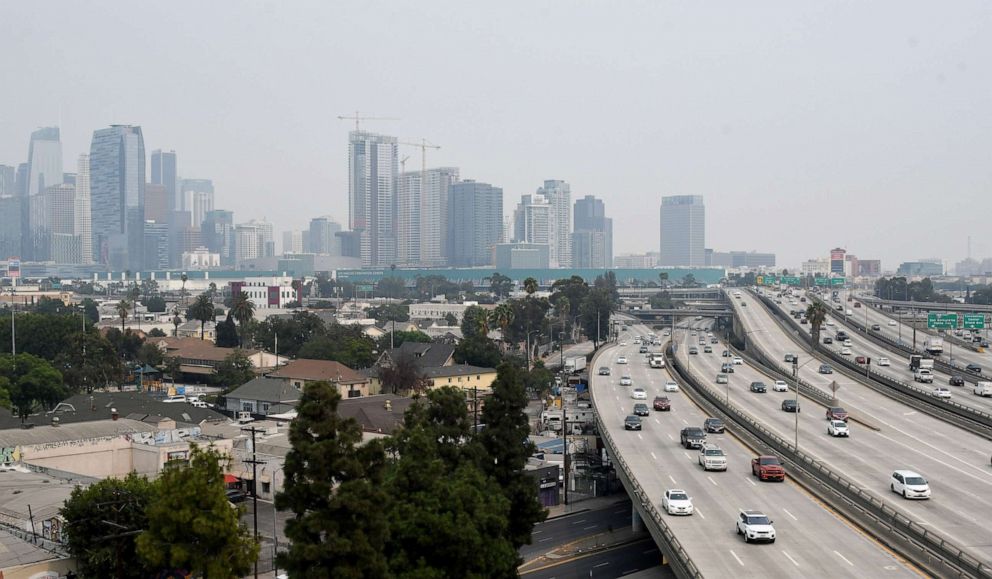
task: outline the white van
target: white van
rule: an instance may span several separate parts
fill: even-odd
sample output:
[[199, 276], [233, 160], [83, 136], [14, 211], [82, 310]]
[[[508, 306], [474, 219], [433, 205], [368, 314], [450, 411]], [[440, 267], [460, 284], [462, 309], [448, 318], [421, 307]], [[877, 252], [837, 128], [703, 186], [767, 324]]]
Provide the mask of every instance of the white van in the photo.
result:
[[186, 396], [182, 395], [174, 395], [172, 396], [168, 396], [161, 401], [167, 403], [183, 403], [187, 402]]
[[983, 381], [977, 382], [973, 389], [973, 393], [978, 396], [987, 397], [992, 396], [992, 382]]

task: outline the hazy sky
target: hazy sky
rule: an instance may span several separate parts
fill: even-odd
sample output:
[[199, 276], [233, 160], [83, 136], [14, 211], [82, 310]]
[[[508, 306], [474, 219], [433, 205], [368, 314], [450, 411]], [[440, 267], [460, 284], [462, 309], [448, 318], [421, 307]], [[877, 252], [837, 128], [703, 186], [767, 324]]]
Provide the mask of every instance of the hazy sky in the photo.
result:
[[[88, 150], [92, 130], [114, 123], [141, 124], [147, 149], [176, 149], [183, 177], [214, 179], [218, 206], [235, 210], [236, 221], [266, 217], [277, 231], [303, 228], [313, 216], [328, 214], [347, 222], [347, 132], [354, 124], [335, 119], [356, 109], [401, 120], [368, 122], [365, 127], [410, 140], [425, 137], [444, 148], [429, 154], [428, 164], [459, 166], [462, 176], [503, 186], [505, 213], [546, 179], [566, 179], [575, 198], [589, 193], [603, 198], [614, 221], [615, 253], [657, 251], [660, 197], [673, 194], [703, 194], [707, 208], [707, 246], [720, 250], [752, 249], [778, 252], [780, 265], [794, 265], [840, 244], [862, 258], [880, 257], [888, 270], [903, 260], [925, 257], [961, 259], [970, 233], [973, 256], [992, 256], [988, 222], [992, 209], [992, 5], [984, 0], [943, 3], [906, 1], [794, 2], [532, 2], [327, 2], [46, 2], [4, 1], [0, 38], [0, 164], [25, 162], [30, 130], [61, 121], [66, 171], [74, 171], [77, 154]], [[420, 150], [404, 146], [408, 170], [420, 165]]]

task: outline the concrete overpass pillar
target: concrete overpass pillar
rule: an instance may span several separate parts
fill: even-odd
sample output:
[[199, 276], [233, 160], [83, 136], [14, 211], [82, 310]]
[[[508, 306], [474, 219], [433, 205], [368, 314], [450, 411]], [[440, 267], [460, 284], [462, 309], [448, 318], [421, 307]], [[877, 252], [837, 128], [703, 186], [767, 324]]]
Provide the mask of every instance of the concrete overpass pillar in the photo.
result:
[[632, 533], [638, 533], [644, 530], [644, 524], [636, 508], [632, 505]]

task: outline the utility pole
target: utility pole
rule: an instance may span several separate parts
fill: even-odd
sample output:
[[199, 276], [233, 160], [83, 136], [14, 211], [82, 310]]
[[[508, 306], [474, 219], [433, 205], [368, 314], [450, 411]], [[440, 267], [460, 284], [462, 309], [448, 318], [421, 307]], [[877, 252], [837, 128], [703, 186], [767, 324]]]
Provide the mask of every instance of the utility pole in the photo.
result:
[[[254, 537], [257, 542], [259, 540], [258, 525], [257, 495], [258, 491], [257, 474], [257, 464], [264, 464], [257, 460], [256, 453], [256, 433], [265, 432], [252, 426], [241, 430], [245, 432], [251, 433], [252, 450], [252, 459], [242, 461], [252, 465], [252, 488], [253, 510]], [[254, 564], [254, 578], [258, 579], [258, 563], [257, 558]], [[275, 535], [277, 529], [273, 528], [273, 534]]]

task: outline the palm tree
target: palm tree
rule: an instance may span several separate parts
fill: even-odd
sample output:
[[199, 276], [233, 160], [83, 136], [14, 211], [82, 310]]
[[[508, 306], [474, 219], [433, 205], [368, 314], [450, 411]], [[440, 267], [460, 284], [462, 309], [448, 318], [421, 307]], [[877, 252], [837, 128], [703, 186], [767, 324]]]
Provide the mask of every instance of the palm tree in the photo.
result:
[[172, 322], [174, 326], [174, 337], [178, 337], [178, 327], [182, 322], [182, 318], [180, 317], [179, 310], [178, 306], [174, 308]]
[[667, 272], [661, 272], [658, 274], [661, 287], [667, 287], [669, 279], [669, 273]]
[[201, 340], [204, 340], [205, 329], [204, 331], [205, 322], [213, 319], [214, 315], [214, 306], [210, 298], [207, 294], [200, 294], [189, 308], [189, 315], [193, 318], [201, 322]]
[[255, 304], [251, 301], [246, 293], [242, 291], [238, 295], [233, 298], [232, 306], [230, 310], [230, 315], [238, 322], [239, 328], [240, 346], [244, 348], [244, 338], [248, 323], [253, 319], [255, 310]]
[[494, 319], [493, 315], [489, 311], [484, 309], [478, 316], [477, 321], [479, 328], [480, 335], [484, 338], [487, 338], [490, 330], [490, 324]]
[[525, 291], [529, 296], [533, 294], [538, 290], [539, 286], [538, 281], [532, 277], [527, 277], [523, 282], [523, 284]]
[[122, 334], [125, 330], [125, 323], [129, 313], [131, 307], [131, 303], [126, 299], [122, 299], [118, 304], [116, 310], [121, 320], [122, 328]]
[[811, 328], [811, 336], [812, 346], [814, 349], [818, 348], [821, 325], [825, 322], [828, 311], [821, 301], [814, 301], [807, 307], [806, 316]]
[[185, 306], [186, 304], [186, 292], [185, 285], [188, 280], [188, 276], [185, 272], [181, 274], [181, 278], [182, 286], [180, 295], [182, 304]]
[[504, 343], [508, 343], [507, 336], [507, 329], [514, 319], [514, 312], [512, 307], [509, 304], [505, 303], [496, 307], [491, 314], [493, 321], [500, 327], [502, 336]]

